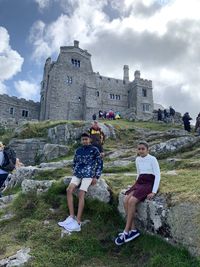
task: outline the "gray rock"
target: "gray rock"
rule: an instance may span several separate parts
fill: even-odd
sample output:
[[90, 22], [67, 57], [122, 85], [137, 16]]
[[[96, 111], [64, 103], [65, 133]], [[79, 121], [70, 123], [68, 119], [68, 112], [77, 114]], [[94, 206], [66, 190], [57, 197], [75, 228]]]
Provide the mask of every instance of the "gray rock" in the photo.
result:
[[[76, 141], [80, 139], [80, 137], [83, 132], [87, 132], [90, 128], [91, 126], [91, 122], [86, 121], [88, 122], [82, 123], [78, 124], [80, 125], [74, 124], [61, 124], [54, 127], [48, 129], [48, 139], [52, 142], [50, 143], [59, 144], [63, 144], [63, 145], [78, 142]], [[108, 124], [99, 123], [99, 124], [106, 136], [106, 138], [116, 138], [116, 136], [114, 128], [112, 125]]]
[[191, 147], [200, 140], [200, 137], [188, 136], [184, 136], [186, 137], [181, 137], [168, 140], [168, 141], [157, 144], [152, 146], [150, 149], [151, 154], [158, 156], [163, 155], [170, 153], [174, 153], [187, 148]]
[[12, 213], [8, 213], [3, 215], [0, 217], [0, 222], [8, 221], [9, 220], [13, 218], [14, 218], [15, 215]]
[[93, 186], [93, 185], [90, 186], [87, 193], [87, 198], [96, 199], [105, 203], [106, 203], [110, 202], [111, 196], [111, 192], [108, 185], [107, 184], [104, 179], [99, 179], [96, 185]]
[[60, 157], [65, 156], [68, 154], [69, 150], [69, 148], [63, 145], [53, 144], [45, 144], [40, 156], [40, 162], [43, 162], [52, 160]]
[[124, 160], [115, 160], [117, 161], [109, 162], [105, 163], [104, 166], [105, 168], [118, 167], [125, 167], [131, 165], [129, 164], [133, 164], [133, 163], [132, 161]]
[[70, 166], [70, 168], [73, 164], [73, 160], [64, 160], [56, 162], [42, 163], [38, 166], [43, 169], [48, 168], [52, 168], [57, 169]]
[[51, 181], [47, 180], [42, 181], [34, 180], [29, 180], [25, 179], [25, 181], [24, 179], [21, 185], [23, 194], [24, 193], [32, 192], [33, 191], [38, 193], [36, 194], [40, 194], [44, 192], [48, 191], [48, 190], [52, 185], [55, 181], [56, 180], [49, 180]]
[[20, 250], [16, 252], [16, 254], [5, 259], [0, 260], [0, 267], [8, 267], [21, 266], [30, 260], [31, 256], [29, 255], [30, 251], [30, 248], [24, 248]]
[[15, 199], [16, 195], [17, 194], [15, 194], [6, 196], [0, 198], [0, 210], [5, 208], [11, 203], [13, 203], [11, 202]]
[[[193, 255], [200, 255], [200, 225], [197, 218], [200, 218], [200, 204], [186, 203], [179, 204], [179, 203], [171, 205], [167, 197], [163, 195], [160, 195], [155, 197], [152, 201], [146, 200], [138, 204], [136, 218], [137, 227], [145, 230], [151, 233], [157, 234], [162, 237], [171, 241], [177, 243], [184, 245]], [[124, 198], [124, 194], [126, 190], [122, 190], [119, 196], [119, 200], [118, 209], [121, 215], [125, 218], [125, 211], [123, 205]]]
[[26, 166], [29, 165], [34, 165], [38, 163], [40, 159], [40, 156], [44, 147], [46, 143], [46, 141], [45, 139], [37, 138], [32, 138], [30, 139], [12, 139], [9, 144], [16, 152], [17, 158], [19, 158], [21, 162], [23, 162]]
[[[93, 185], [90, 186], [86, 195], [87, 198], [96, 199], [97, 199], [105, 203], [106, 203], [110, 202], [111, 196], [111, 191], [109, 187], [105, 181], [104, 179], [100, 178], [97, 182], [97, 184], [93, 186]], [[69, 184], [71, 180], [71, 176], [67, 176], [63, 178], [63, 181], [66, 186], [66, 188]], [[77, 194], [78, 190], [76, 193]]]

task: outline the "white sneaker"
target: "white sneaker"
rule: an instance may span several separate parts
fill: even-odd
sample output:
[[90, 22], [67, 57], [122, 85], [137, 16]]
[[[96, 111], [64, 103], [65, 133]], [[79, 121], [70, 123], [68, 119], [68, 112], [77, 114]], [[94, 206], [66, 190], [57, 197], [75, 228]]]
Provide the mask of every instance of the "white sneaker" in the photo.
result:
[[58, 222], [58, 225], [62, 227], [64, 227], [66, 225], [70, 224], [75, 221], [76, 221], [73, 217], [69, 216], [63, 221], [62, 222]]
[[77, 232], [81, 231], [81, 225], [75, 220], [69, 224], [66, 225], [66, 224], [62, 227], [66, 228], [64, 229], [70, 232], [74, 232], [73, 231]]

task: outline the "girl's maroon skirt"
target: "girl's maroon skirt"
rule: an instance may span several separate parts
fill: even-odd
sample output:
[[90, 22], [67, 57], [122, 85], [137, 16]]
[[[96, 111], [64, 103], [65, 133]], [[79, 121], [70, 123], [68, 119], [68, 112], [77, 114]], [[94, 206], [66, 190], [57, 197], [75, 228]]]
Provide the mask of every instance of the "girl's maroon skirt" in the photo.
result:
[[140, 174], [136, 182], [130, 189], [125, 192], [126, 195], [131, 194], [139, 200], [142, 201], [146, 198], [148, 194], [152, 193], [153, 186], [154, 184], [155, 176], [152, 174]]

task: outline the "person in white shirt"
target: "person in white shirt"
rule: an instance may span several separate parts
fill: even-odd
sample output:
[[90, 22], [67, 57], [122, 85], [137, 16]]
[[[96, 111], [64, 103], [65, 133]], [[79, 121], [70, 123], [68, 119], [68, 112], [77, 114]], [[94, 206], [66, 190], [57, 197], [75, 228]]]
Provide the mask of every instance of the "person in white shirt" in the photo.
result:
[[130, 241], [134, 239], [140, 235], [139, 231], [135, 227], [134, 219], [137, 205], [140, 201], [144, 201], [146, 198], [150, 200], [154, 197], [158, 190], [160, 182], [160, 170], [159, 165], [157, 159], [153, 156], [149, 154], [149, 146], [147, 142], [141, 141], [138, 145], [138, 156], [136, 159], [137, 178], [135, 183], [130, 189], [126, 191], [126, 195], [124, 201], [124, 206], [127, 217], [126, 225], [124, 231], [118, 235], [118, 236], [115, 240], [115, 245], [121, 245]]

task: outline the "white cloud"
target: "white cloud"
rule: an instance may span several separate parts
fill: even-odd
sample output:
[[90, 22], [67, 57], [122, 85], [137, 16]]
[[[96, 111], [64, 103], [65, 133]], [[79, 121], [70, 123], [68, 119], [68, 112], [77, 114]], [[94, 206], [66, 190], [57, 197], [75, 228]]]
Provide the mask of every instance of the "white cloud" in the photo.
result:
[[16, 74], [21, 71], [21, 68], [24, 60], [19, 53], [11, 48], [9, 44], [9, 35], [7, 31], [4, 27], [0, 27], [0, 41], [1, 39], [0, 46], [0, 92], [6, 93], [7, 89], [3, 82], [9, 79], [10, 79]]
[[32, 99], [37, 98], [38, 94], [39, 96], [39, 91], [40, 89], [38, 84], [28, 81], [24, 80], [21, 80], [14, 82], [14, 85], [16, 89], [19, 96], [20, 97], [27, 99]]
[[200, 0], [194, 0], [187, 1], [179, 0], [99, 0], [51, 0], [59, 4], [63, 9], [63, 13], [54, 21], [48, 24], [38, 20], [33, 26], [31, 30], [30, 39], [34, 49], [33, 58], [41, 63], [46, 57], [59, 53], [59, 47], [65, 45], [71, 45], [74, 39], [79, 40], [82, 48], [87, 49], [93, 56], [92, 61], [94, 71], [99, 71], [104, 75], [122, 77], [123, 64], [130, 64], [130, 76], [132, 80], [135, 68], [140, 68], [143, 77], [148, 78], [153, 80], [154, 88], [154, 98], [164, 104], [177, 106], [183, 113], [185, 109], [190, 109], [194, 112], [199, 112], [197, 104], [200, 100], [200, 93], [199, 89], [200, 79], [200, 40], [198, 37], [200, 34]]
[[50, 2], [50, 0], [35, 0], [35, 1], [38, 5], [40, 10], [44, 10], [43, 9], [49, 6]]

